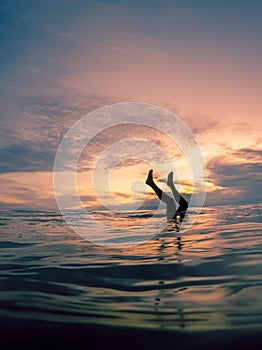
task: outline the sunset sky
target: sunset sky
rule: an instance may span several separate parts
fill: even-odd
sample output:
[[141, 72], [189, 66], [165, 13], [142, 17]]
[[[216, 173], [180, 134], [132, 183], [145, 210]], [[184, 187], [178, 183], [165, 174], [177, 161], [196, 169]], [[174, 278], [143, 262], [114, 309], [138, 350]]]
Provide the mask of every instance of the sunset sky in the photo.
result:
[[[54, 0], [36, 1], [2, 0], [0, 4], [0, 24], [1, 46], [0, 61], [1, 145], [0, 208], [56, 208], [53, 186], [53, 164], [58, 146], [67, 130], [83, 116], [99, 107], [118, 102], [133, 101], [154, 104], [176, 113], [192, 131], [203, 152], [207, 169], [208, 190], [206, 205], [240, 204], [261, 202], [262, 138], [262, 100], [261, 96], [262, 86], [262, 2], [257, 0], [241, 1], [237, 0], [139, 1], [114, 1]], [[98, 205], [91, 183], [91, 163], [109, 146], [125, 137], [132, 137], [132, 128], [126, 131], [116, 128], [99, 135], [82, 155], [79, 165], [78, 180], [79, 192], [85, 204]], [[111, 186], [114, 198], [124, 201], [132, 196], [130, 189], [133, 181], [144, 180], [151, 165], [143, 161], [125, 159], [124, 153], [123, 160], [112, 173]], [[167, 141], [158, 141], [162, 137], [146, 129], [140, 131], [140, 138], [155, 141], [172, 157], [178, 174], [180, 190], [190, 195], [188, 172], [182, 155]], [[133, 194], [134, 202], [138, 193], [146, 194], [147, 188], [140, 184]], [[149, 202], [154, 196], [149, 193]]]

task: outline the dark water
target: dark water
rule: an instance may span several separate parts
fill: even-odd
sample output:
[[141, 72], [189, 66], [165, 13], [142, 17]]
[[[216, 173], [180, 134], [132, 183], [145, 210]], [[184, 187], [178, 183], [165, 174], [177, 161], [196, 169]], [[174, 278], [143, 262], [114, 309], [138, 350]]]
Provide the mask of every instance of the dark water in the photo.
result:
[[[156, 237], [140, 245], [115, 249], [95, 245], [84, 240], [69, 228], [59, 213], [47, 211], [2, 211], [0, 217], [1, 274], [0, 278], [1, 338], [3, 344], [24, 348], [43, 346], [54, 346], [64, 348], [77, 348], [84, 346], [89, 349], [104, 348], [197, 349], [210, 348], [215, 349], [234, 348], [262, 348], [262, 218], [262, 205], [254, 206], [222, 207], [205, 208], [194, 226], [185, 233], [167, 230]], [[150, 212], [137, 213], [136, 221], [149, 216]], [[120, 220], [116, 217], [110, 220]]]

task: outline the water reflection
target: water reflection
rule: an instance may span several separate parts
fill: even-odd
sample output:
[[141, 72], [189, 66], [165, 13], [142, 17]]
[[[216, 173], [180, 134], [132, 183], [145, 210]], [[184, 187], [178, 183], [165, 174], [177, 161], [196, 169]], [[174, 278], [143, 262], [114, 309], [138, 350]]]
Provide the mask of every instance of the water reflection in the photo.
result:
[[[94, 324], [147, 328], [199, 330], [246, 326], [253, 327], [261, 324], [261, 313], [258, 306], [261, 305], [261, 238], [262, 226], [258, 219], [258, 213], [262, 214], [262, 206], [255, 208], [248, 207], [205, 209], [198, 222], [188, 232], [179, 231], [177, 224], [169, 224], [163, 232], [153, 239], [133, 247], [113, 249], [93, 245], [85, 241], [69, 230], [62, 218], [57, 213], [43, 212], [5, 212], [0, 215], [1, 253], [1, 268], [3, 276], [0, 305], [7, 314], [19, 317], [27, 314], [35, 318], [58, 319], [64, 322], [66, 314], [68, 320]], [[242, 211], [246, 219], [246, 213], [250, 212], [249, 220], [254, 222], [239, 222]], [[87, 225], [85, 221], [77, 217], [77, 224]], [[237, 212], [239, 218], [232, 222], [230, 218]], [[150, 227], [146, 227], [144, 234], [150, 233]], [[151, 213], [141, 215], [141, 220]], [[130, 237], [136, 233], [130, 229]], [[253, 211], [256, 215], [252, 219]]]
[[[179, 223], [175, 222], [170, 222], [163, 233], [165, 235], [155, 238], [158, 244], [157, 249], [157, 260], [164, 265], [166, 256], [166, 251], [171, 248], [177, 248], [172, 252], [177, 258], [177, 262], [181, 263], [183, 260], [182, 250], [183, 246], [182, 238], [180, 234], [172, 239], [166, 237], [165, 233], [172, 235], [172, 233], [176, 233], [176, 234], [180, 232], [180, 227]], [[158, 316], [158, 320], [161, 329], [165, 329], [167, 324], [165, 316], [162, 320], [162, 314], [164, 314], [161, 309], [162, 304], [165, 298], [165, 294], [168, 289], [165, 284], [165, 279], [158, 280], [158, 292], [155, 298], [154, 308], [155, 312]], [[170, 323], [173, 323], [173, 326], [182, 328], [182, 329], [186, 328], [186, 323], [184, 309], [177, 305], [174, 309], [173, 314], [173, 318], [169, 321], [167, 326], [170, 326]], [[185, 288], [181, 288], [177, 290], [172, 290], [174, 294], [181, 290]]]

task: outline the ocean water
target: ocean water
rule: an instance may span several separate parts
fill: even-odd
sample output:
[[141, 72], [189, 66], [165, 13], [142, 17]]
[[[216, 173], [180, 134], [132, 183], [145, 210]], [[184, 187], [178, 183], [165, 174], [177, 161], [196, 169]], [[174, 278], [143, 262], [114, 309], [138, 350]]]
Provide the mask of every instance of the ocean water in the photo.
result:
[[[262, 348], [262, 204], [254, 205], [204, 208], [195, 225], [185, 232], [179, 232], [169, 225], [164, 231], [145, 242], [133, 246], [116, 248], [96, 245], [81, 238], [68, 226], [60, 213], [47, 210], [5, 210], [0, 213], [0, 245], [1, 249], [0, 302], [1, 339], [4, 344], [22, 349], [35, 348], [40, 345], [67, 348], [79, 348], [84, 345], [87, 349], [111, 348], [136, 349], [143, 348], [198, 349], [252, 348]], [[137, 224], [153, 214], [149, 211], [138, 212], [127, 217], [122, 214], [111, 215], [109, 221], [117, 223], [135, 220]], [[87, 222], [83, 220], [86, 230], [91, 230]], [[76, 221], [80, 226], [82, 218], [76, 216]], [[96, 213], [105, 219], [109, 217], [103, 213]]]

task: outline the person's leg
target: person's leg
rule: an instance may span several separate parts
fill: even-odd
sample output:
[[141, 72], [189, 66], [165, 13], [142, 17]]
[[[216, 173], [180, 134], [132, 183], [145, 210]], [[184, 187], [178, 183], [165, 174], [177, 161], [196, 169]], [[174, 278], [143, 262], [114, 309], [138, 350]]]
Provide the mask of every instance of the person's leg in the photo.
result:
[[168, 176], [168, 178], [166, 184], [171, 188], [173, 195], [175, 199], [179, 204], [180, 210], [183, 211], [187, 210], [188, 206], [188, 203], [184, 197], [179, 193], [175, 187], [173, 180], [173, 172], [170, 172]]
[[155, 183], [153, 179], [153, 170], [151, 169], [148, 173], [148, 178], [147, 176], [146, 184], [150, 186], [154, 191], [160, 200], [167, 204], [173, 202], [173, 199], [160, 189]]
[[151, 169], [148, 173], [148, 178], [147, 176], [146, 184], [150, 186], [154, 191], [160, 200], [162, 200], [167, 206], [167, 218], [169, 222], [174, 216], [176, 211], [176, 204], [174, 200], [168, 195], [159, 188], [155, 183], [153, 179], [153, 170]]

